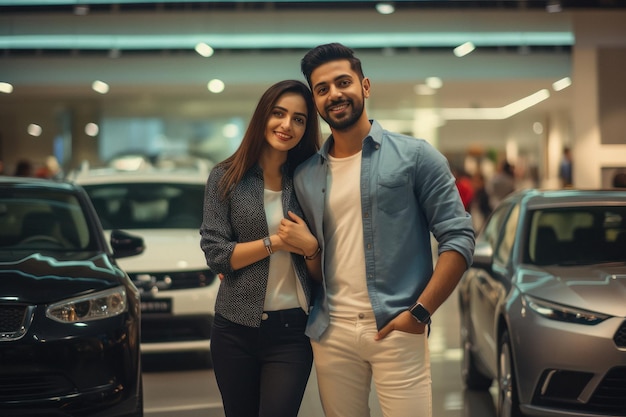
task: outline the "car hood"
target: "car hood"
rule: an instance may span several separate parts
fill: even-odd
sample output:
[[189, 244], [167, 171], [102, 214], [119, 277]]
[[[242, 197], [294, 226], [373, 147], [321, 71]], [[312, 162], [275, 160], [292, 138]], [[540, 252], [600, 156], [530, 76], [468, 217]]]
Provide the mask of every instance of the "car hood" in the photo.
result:
[[124, 279], [125, 273], [117, 267], [106, 254], [91, 252], [63, 252], [27, 253], [17, 251], [0, 254], [0, 299], [35, 304], [48, 303], [116, 286]]
[[610, 264], [566, 266], [552, 266], [541, 268], [524, 268], [520, 270], [517, 282], [519, 287], [522, 292], [545, 300], [586, 310], [622, 317], [626, 316], [626, 268], [626, 264]]
[[[200, 246], [200, 237], [198, 229], [167, 229], [163, 230], [145, 229], [135, 229], [128, 232], [140, 236], [144, 239], [145, 249], [141, 255], [117, 260], [122, 269], [130, 273], [141, 272], [167, 272], [175, 270], [199, 270], [207, 268], [206, 260]], [[111, 235], [109, 230], [107, 237]]]

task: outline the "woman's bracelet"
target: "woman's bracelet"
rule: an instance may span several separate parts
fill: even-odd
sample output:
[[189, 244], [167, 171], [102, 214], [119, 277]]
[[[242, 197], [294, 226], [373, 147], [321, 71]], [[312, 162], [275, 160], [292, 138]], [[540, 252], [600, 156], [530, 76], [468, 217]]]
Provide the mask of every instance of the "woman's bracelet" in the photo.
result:
[[318, 255], [319, 255], [321, 251], [321, 246], [320, 248], [319, 244], [316, 250], [311, 256], [303, 255], [306, 260], [312, 260], [316, 259]]

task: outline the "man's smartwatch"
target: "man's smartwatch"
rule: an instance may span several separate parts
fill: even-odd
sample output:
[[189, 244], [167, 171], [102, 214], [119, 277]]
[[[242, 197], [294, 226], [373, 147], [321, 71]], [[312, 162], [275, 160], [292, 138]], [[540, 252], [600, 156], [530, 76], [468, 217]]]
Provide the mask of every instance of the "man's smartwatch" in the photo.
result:
[[431, 316], [428, 311], [421, 303], [417, 302], [413, 306], [409, 308], [409, 311], [417, 321], [423, 324], [427, 325], [431, 325]]

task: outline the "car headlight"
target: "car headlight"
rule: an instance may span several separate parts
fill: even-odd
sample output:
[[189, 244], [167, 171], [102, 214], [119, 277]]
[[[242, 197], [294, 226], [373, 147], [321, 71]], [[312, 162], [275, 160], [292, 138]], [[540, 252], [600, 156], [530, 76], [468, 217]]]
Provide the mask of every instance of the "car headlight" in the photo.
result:
[[74, 323], [108, 318], [116, 316], [127, 311], [127, 299], [125, 287], [121, 286], [112, 289], [66, 300], [52, 304], [47, 308], [46, 313], [47, 317], [56, 321], [64, 323]]
[[524, 298], [528, 307], [538, 314], [546, 318], [554, 320], [572, 323], [588, 325], [595, 325], [605, 320], [611, 316], [599, 313], [598, 313], [558, 304], [539, 299], [526, 295]]

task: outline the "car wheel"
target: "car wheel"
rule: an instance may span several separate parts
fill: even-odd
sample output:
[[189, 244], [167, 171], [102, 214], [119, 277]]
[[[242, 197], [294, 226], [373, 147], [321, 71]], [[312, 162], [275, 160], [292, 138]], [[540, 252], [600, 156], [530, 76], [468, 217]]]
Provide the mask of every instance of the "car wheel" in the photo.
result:
[[467, 319], [463, 318], [461, 330], [461, 338], [463, 350], [462, 353], [461, 370], [462, 380], [466, 388], [473, 390], [487, 390], [492, 384], [493, 380], [485, 375], [477, 369], [475, 356], [471, 348], [472, 344], [470, 337], [470, 331]]
[[508, 331], [504, 331], [500, 338], [499, 349], [498, 374], [498, 417], [521, 417], [522, 413], [520, 412], [515, 373], [511, 347], [510, 338]]

